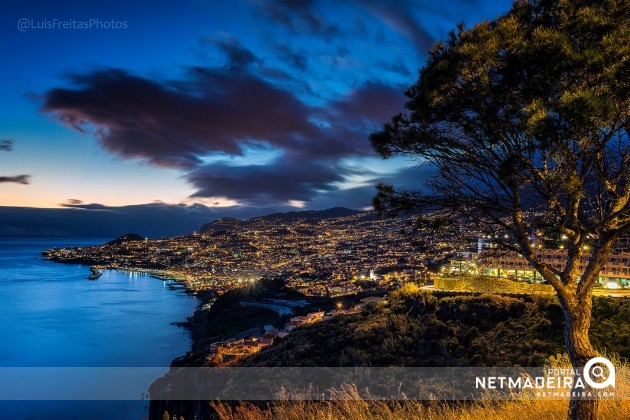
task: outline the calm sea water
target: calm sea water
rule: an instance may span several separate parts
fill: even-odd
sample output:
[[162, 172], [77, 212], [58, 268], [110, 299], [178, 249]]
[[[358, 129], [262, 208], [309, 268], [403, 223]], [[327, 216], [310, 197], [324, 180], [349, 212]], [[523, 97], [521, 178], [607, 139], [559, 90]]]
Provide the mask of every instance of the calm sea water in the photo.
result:
[[[96, 366], [169, 366], [171, 360], [189, 350], [191, 343], [188, 331], [171, 323], [186, 320], [194, 311], [197, 301], [171, 282], [158, 280], [147, 275], [106, 270], [97, 281], [88, 281], [89, 267], [54, 263], [44, 260], [39, 253], [51, 247], [95, 245], [107, 242], [105, 238], [0, 238], [0, 367], [63, 366], [73, 367]], [[147, 402], [12, 402], [0, 401], [0, 418], [143, 418]], [[155, 378], [147, 378], [148, 385]]]

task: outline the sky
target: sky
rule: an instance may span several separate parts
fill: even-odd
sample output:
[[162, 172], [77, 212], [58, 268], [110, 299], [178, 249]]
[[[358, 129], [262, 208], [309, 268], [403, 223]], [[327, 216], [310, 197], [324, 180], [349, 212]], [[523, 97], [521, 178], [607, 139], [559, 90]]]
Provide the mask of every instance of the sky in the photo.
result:
[[116, 235], [138, 226], [146, 236], [164, 236], [192, 231], [205, 221], [224, 216], [248, 217], [282, 211], [321, 209], [337, 206], [360, 209], [369, 208], [378, 181], [405, 188], [418, 188], [428, 171], [403, 158], [380, 160], [371, 149], [367, 136], [404, 108], [404, 90], [414, 83], [432, 45], [462, 20], [467, 26], [502, 15], [510, 9], [510, 1], [472, 1], [280, 0], [187, 1], [155, 0], [93, 2], [27, 0], [3, 4], [0, 16], [0, 53], [5, 59], [0, 67], [2, 98], [0, 105], [0, 235]]

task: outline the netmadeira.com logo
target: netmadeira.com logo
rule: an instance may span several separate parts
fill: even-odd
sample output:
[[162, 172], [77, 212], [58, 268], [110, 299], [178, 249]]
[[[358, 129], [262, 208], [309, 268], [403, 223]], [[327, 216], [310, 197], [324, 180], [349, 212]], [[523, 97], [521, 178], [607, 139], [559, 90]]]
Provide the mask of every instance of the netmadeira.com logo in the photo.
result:
[[[585, 364], [584, 371], [584, 379], [588, 385], [595, 389], [604, 389], [610, 386], [614, 388], [615, 386], [615, 368], [611, 361], [603, 357], [596, 357], [591, 359]], [[603, 368], [597, 364], [603, 364], [608, 370], [608, 375], [607, 379], [604, 379], [606, 376]], [[593, 377], [604, 380], [600, 382], [595, 381]]]
[[604, 397], [613, 398], [616, 378], [614, 365], [609, 359], [602, 357], [596, 357], [589, 360], [582, 370], [570, 368], [549, 368], [544, 376], [530, 376], [526, 375], [520, 376], [476, 376], [474, 386], [478, 389], [501, 390], [536, 390], [536, 397], [574, 397], [581, 398]]

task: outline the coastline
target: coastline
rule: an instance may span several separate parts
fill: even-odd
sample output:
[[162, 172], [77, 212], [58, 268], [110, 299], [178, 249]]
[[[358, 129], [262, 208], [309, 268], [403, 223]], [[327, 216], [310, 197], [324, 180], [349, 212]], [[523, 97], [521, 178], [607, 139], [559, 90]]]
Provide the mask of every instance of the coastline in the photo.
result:
[[[78, 366], [129, 367], [158, 366], [167, 371], [173, 359], [189, 351], [192, 344], [192, 337], [186, 321], [196, 310], [199, 301], [184, 292], [185, 282], [179, 272], [169, 270], [116, 267], [109, 266], [101, 279], [94, 281], [86, 280], [91, 264], [77, 263], [56, 266], [50, 263], [61, 262], [39, 256], [42, 250], [56, 246], [63, 246], [62, 241], [40, 239], [16, 246], [10, 238], [2, 248], [3, 300], [3, 313], [8, 316], [7, 336], [11, 338], [2, 346], [6, 366], [48, 366], [71, 367]], [[68, 403], [68, 413], [78, 418], [81, 411], [96, 417], [99, 410], [110, 410], [113, 402], [94, 403], [95, 408]], [[137, 414], [136, 418], [146, 415], [147, 401], [133, 401], [120, 404], [119, 409]], [[55, 408], [42, 403], [46, 413], [55, 413]], [[142, 378], [148, 387], [157, 377]], [[169, 282], [164, 285], [148, 279], [150, 277]], [[11, 407], [17, 413], [22, 413], [19, 407]], [[138, 389], [138, 395], [149, 388]], [[26, 407], [24, 413], [32, 412]]]
[[[194, 288], [191, 275], [179, 270], [160, 268], [132, 267], [127, 266], [123, 267], [109, 264], [105, 264], [101, 261], [81, 258], [65, 259], [53, 258], [49, 253], [50, 250], [45, 250], [39, 254], [45, 257], [45, 260], [49, 262], [90, 267], [97, 267], [102, 270], [132, 273], [144, 274], [153, 279], [161, 281], [172, 281], [183, 287], [186, 294], [194, 297], [198, 300], [192, 314], [186, 316], [186, 322], [178, 321], [171, 322], [172, 325], [184, 328], [191, 334], [191, 350], [195, 345], [195, 340], [193, 337], [195, 315], [198, 309], [207, 302], [205, 295]], [[181, 355], [171, 360], [171, 364], [182, 357]], [[169, 285], [170, 290], [176, 290], [175, 286]]]
[[123, 268], [119, 268], [114, 266], [108, 266], [103, 268], [106, 270], [111, 270], [123, 272], [146, 274], [149, 277], [161, 281], [172, 281], [183, 286], [186, 293], [192, 296], [198, 296], [198, 291], [193, 286], [188, 274], [174, 270], [151, 269], [135, 268], [131, 268], [127, 267]]
[[108, 264], [104, 264], [100, 261], [96, 260], [91, 260], [79, 258], [75, 259], [63, 259], [53, 258], [48, 255], [47, 250], [39, 254], [45, 257], [45, 260], [55, 263], [67, 264], [71, 265], [92, 266], [105, 270], [113, 270], [123, 272], [146, 274], [155, 279], [163, 281], [174, 281], [185, 285], [186, 292], [191, 295], [196, 295], [198, 291], [192, 286], [191, 276], [181, 271], [163, 268], [124, 267]]
[[[86, 261], [88, 260], [74, 261], [62, 260], [51, 258], [43, 252], [42, 255], [46, 256], [46, 260], [55, 263], [85, 266], [87, 267], [94, 266], [101, 268], [103, 270], [107, 270], [130, 273], [144, 274], [153, 279], [161, 281], [173, 281], [180, 285], [182, 285], [186, 294], [193, 296], [198, 300], [193, 313], [187, 316], [185, 321], [172, 321], [171, 325], [186, 329], [191, 336], [191, 351], [197, 343], [193, 333], [195, 328], [195, 315], [197, 311], [207, 300], [192, 286], [191, 275], [185, 273], [181, 271], [169, 269], [130, 267], [120, 267], [113, 265], [100, 264], [95, 261]], [[171, 360], [171, 364], [186, 355], [177, 356]], [[177, 288], [169, 284], [171, 291]]]

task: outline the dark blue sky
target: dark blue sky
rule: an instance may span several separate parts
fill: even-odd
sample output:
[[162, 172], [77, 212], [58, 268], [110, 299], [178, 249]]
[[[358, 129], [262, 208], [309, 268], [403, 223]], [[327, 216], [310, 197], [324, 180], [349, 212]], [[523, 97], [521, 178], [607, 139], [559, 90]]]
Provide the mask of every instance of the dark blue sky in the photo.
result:
[[[358, 208], [369, 206], [376, 182], [385, 181], [407, 186], [418, 185], [423, 173], [404, 160], [380, 161], [371, 150], [366, 136], [404, 107], [403, 90], [413, 83], [431, 45], [461, 21], [470, 26], [482, 20], [495, 18], [509, 9], [509, 1], [383, 1], [361, 0], [331, 1], [144, 1], [28, 1], [5, 4], [0, 15], [3, 102], [0, 117], [0, 203], [3, 207], [0, 234], [87, 233], [86, 223], [96, 223], [109, 213], [108, 225], [139, 220], [160, 208], [170, 215], [163, 225], [145, 234], [156, 235], [191, 230], [201, 219], [225, 215], [249, 216], [277, 211], [342, 206]], [[41, 208], [27, 211], [19, 207]]]

